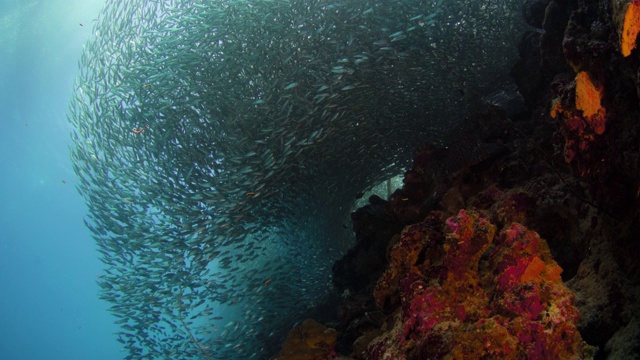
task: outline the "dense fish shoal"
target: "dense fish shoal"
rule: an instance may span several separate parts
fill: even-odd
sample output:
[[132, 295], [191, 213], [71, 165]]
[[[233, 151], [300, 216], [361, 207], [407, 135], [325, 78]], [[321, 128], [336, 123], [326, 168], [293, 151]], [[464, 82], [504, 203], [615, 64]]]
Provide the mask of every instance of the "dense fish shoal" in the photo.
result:
[[69, 108], [69, 119], [74, 127], [72, 157], [80, 191], [89, 206], [88, 224], [106, 268], [100, 279], [101, 292], [122, 330], [117, 335], [129, 359], [261, 359], [273, 354], [290, 327], [331, 292], [331, 265], [352, 245], [353, 235], [346, 225], [355, 195], [402, 171], [409, 163], [413, 148], [426, 141], [440, 142], [455, 128], [469, 108], [506, 84], [521, 24], [519, 0], [458, 2], [441, 0], [376, 1], [264, 0], [176, 0], [170, 1], [116, 0], [108, 1], [82, 54], [74, 97]]

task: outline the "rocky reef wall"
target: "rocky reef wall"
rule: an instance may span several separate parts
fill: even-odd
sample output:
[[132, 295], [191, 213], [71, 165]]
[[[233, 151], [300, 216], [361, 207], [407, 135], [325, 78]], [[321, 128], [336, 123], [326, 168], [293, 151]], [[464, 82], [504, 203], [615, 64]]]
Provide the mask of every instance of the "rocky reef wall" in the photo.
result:
[[511, 71], [518, 89], [505, 89], [500, 97], [484, 98], [486, 104], [470, 115], [454, 133], [446, 147], [426, 144], [415, 152], [412, 168], [405, 173], [403, 186], [385, 200], [373, 195], [368, 205], [351, 214], [358, 244], [334, 265], [334, 283], [343, 296], [333, 357], [361, 359], [519, 358], [538, 359], [640, 359], [640, 266], [636, 256], [640, 250], [640, 51], [637, 37], [640, 27], [640, 4], [637, 0], [587, 1], [555, 0], [525, 0], [522, 13], [531, 29], [523, 34], [519, 49], [520, 58]]

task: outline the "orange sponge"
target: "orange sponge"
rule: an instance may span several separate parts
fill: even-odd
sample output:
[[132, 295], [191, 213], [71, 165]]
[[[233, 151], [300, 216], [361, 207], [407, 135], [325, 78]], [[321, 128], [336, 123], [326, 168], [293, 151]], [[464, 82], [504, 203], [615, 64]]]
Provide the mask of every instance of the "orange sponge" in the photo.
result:
[[604, 133], [605, 127], [604, 117], [605, 111], [601, 104], [602, 96], [602, 87], [594, 85], [588, 73], [582, 70], [576, 77], [576, 109], [581, 110], [583, 114], [583, 117], [588, 119], [588, 121], [596, 134], [600, 134]]
[[634, 0], [628, 5], [625, 13], [621, 38], [621, 51], [623, 56], [627, 57], [636, 46], [636, 39], [640, 30], [640, 1]]

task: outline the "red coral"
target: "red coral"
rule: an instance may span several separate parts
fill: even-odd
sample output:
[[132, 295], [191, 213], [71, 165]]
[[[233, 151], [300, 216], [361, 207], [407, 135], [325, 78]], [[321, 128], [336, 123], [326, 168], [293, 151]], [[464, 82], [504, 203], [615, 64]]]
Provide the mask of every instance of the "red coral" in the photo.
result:
[[[438, 213], [431, 213], [423, 222], [405, 227], [398, 242], [389, 250], [389, 267], [378, 281], [374, 290], [373, 294], [377, 304], [383, 310], [387, 309], [393, 301], [393, 297], [399, 293], [411, 296], [411, 291], [404, 289], [398, 290], [404, 277], [411, 273], [415, 274], [421, 272], [415, 266], [428, 267], [432, 275], [436, 273], [430, 259], [440, 257], [442, 252], [441, 248], [444, 237], [441, 232], [442, 222]], [[421, 264], [416, 264], [420, 255], [424, 255], [425, 263]], [[403, 284], [409, 284], [406, 279]]]
[[[576, 328], [578, 313], [573, 304], [573, 295], [560, 279], [561, 270], [552, 258], [546, 243], [538, 234], [517, 223], [506, 226], [494, 240], [495, 226], [475, 212], [462, 210], [439, 226], [432, 216], [428, 225], [406, 228], [401, 240], [390, 252], [395, 258], [375, 288], [378, 293], [388, 291], [390, 273], [397, 279], [395, 290], [400, 293], [401, 305], [391, 329], [371, 342], [365, 357], [369, 359], [391, 358], [395, 359], [445, 357], [457, 359], [491, 357], [506, 359], [544, 359], [579, 358], [586, 346]], [[439, 245], [443, 251], [433, 251]], [[489, 246], [495, 247], [487, 254]]]
[[597, 78], [585, 71], [581, 71], [576, 76], [573, 82], [565, 86], [558, 86], [559, 97], [553, 100], [550, 112], [551, 117], [560, 120], [560, 132], [564, 138], [564, 157], [566, 162], [574, 164], [582, 175], [586, 175], [599, 158], [595, 154], [597, 146], [594, 146], [604, 133], [606, 128], [607, 112], [602, 103], [604, 95], [604, 87]]
[[457, 280], [462, 279], [467, 272], [477, 272], [477, 268], [480, 258], [492, 242], [496, 230], [495, 226], [475, 212], [467, 212], [463, 209], [455, 216], [447, 219], [446, 223], [450, 231], [445, 247], [446, 255], [444, 261], [445, 266], [451, 275], [455, 276]]
[[403, 314], [404, 322], [404, 330], [405, 338], [413, 334], [423, 334], [432, 329], [441, 320], [440, 316], [445, 308], [447, 304], [439, 299], [437, 288], [432, 287], [422, 292], [421, 294], [412, 298], [409, 303], [407, 309]]

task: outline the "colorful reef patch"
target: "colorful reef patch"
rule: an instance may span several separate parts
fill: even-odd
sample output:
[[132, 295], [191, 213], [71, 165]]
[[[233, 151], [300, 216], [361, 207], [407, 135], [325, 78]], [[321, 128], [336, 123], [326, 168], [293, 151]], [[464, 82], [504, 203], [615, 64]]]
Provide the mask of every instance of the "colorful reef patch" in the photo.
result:
[[433, 212], [423, 222], [404, 228], [399, 241], [389, 250], [389, 266], [376, 285], [374, 296], [377, 303], [383, 309], [395, 300], [388, 297], [398, 296], [401, 305], [392, 316], [385, 333], [371, 341], [363, 357], [369, 359], [461, 359], [493, 357], [503, 359], [582, 359], [591, 348], [582, 340], [576, 326], [580, 314], [574, 306], [574, 295], [563, 283], [560, 277], [562, 270], [552, 258], [546, 242], [535, 232], [518, 223], [510, 223], [497, 234], [496, 226], [476, 212], [461, 210], [458, 214], [443, 221], [439, 212]]

